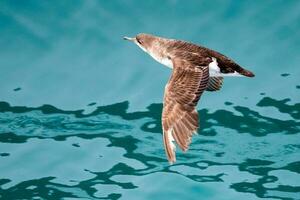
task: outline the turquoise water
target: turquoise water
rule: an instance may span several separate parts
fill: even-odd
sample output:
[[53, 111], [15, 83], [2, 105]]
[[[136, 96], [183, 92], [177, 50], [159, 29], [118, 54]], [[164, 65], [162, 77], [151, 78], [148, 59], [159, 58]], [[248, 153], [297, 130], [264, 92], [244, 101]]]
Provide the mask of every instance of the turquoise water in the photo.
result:
[[[1, 0], [0, 5], [0, 188], [0, 199], [199, 199], [227, 200], [238, 199], [300, 199], [300, 54], [300, 1], [285, 0], [205, 1], [158, 1], [98, 1], [94, 0], [54, 1], [21, 1]], [[122, 40], [122, 36], [132, 36], [140, 32], [144, 32], [191, 41], [217, 50], [231, 57], [243, 66], [256, 74], [256, 78], [226, 78], [222, 90], [214, 93], [204, 93], [198, 106], [201, 127], [198, 135], [194, 137], [188, 153], [177, 152], [177, 162], [173, 165], [167, 164], [162, 142], [160, 121], [164, 88], [171, 71], [157, 63], [134, 45]]]

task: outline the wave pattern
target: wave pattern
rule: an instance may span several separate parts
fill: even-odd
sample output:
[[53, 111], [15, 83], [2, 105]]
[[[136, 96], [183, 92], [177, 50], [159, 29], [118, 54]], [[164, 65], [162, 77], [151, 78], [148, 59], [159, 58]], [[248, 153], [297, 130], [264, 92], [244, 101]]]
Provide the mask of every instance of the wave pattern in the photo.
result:
[[[206, 199], [214, 198], [221, 199], [223, 192], [228, 193], [228, 197], [235, 199], [241, 198], [250, 199], [300, 199], [300, 163], [299, 159], [300, 153], [299, 137], [300, 127], [299, 104], [287, 104], [288, 100], [277, 100], [270, 97], [265, 97], [257, 103], [257, 108], [266, 107], [272, 107], [290, 116], [290, 119], [282, 119], [263, 116], [257, 111], [241, 106], [232, 106], [235, 112], [220, 110], [211, 113], [206, 109], [200, 110], [201, 122], [201, 129], [198, 136], [194, 137], [190, 150], [186, 153], [178, 152], [178, 163], [168, 166], [163, 149], [161, 135], [161, 114], [162, 104], [152, 104], [148, 106], [146, 111], [136, 112], [128, 112], [129, 102], [123, 102], [111, 105], [99, 107], [89, 114], [84, 114], [84, 110], [66, 111], [47, 104], [36, 108], [13, 106], [6, 102], [0, 102], [0, 196], [4, 199], [13, 199], [17, 197], [21, 199], [32, 199], [37, 198], [48, 199], [75, 198], [98, 199], [139, 199], [139, 195], [143, 194], [146, 199], [163, 199], [170, 196], [191, 199], [196, 196]], [[158, 190], [161, 195], [157, 196]]]

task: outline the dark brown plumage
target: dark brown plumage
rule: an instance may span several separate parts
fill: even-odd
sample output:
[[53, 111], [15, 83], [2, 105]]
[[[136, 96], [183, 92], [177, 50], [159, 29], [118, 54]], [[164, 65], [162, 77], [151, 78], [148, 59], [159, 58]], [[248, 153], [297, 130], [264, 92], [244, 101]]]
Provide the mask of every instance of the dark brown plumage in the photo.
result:
[[223, 82], [223, 77], [210, 77], [208, 83], [206, 90], [207, 91], [216, 91], [221, 89]]
[[[174, 59], [173, 64], [174, 69], [170, 79], [168, 83], [165, 88], [164, 102], [164, 106], [162, 116], [162, 124], [164, 135], [164, 142], [167, 155], [170, 162], [175, 162], [175, 156], [173, 147], [169, 138], [173, 137], [176, 142], [183, 151], [187, 150], [190, 143], [192, 134], [197, 132], [198, 126], [198, 114], [196, 110], [196, 106], [203, 92], [206, 88], [208, 82], [209, 76], [209, 71], [207, 66], [203, 66], [198, 68], [191, 66], [189, 62]], [[170, 129], [173, 130], [172, 136], [168, 135]]]
[[242, 76], [253, 77], [253, 73], [243, 68], [227, 57], [215, 51], [188, 42], [177, 40], [162, 38], [147, 34], [140, 34], [133, 38], [124, 38], [134, 42], [141, 48], [152, 56], [157, 61], [173, 69], [171, 77], [165, 88], [163, 112], [162, 117], [163, 137], [166, 154], [170, 163], [176, 162], [174, 140], [183, 151], [187, 151], [193, 134], [197, 132], [199, 119], [196, 107], [199, 100], [202, 94], [205, 90], [210, 91], [217, 91], [222, 87], [223, 81], [223, 76], [232, 75], [238, 75]]
[[[230, 73], [237, 72], [245, 76], [251, 77], [255, 77], [253, 73], [245, 69], [244, 69], [236, 63], [224, 55], [220, 53], [210, 49], [187, 42], [178, 40], [173, 41], [175, 42], [166, 42], [168, 47], [167, 47], [166, 51], [170, 52], [169, 53], [174, 55], [174, 57], [180, 57], [181, 59], [185, 59], [196, 65], [200, 63], [201, 64], [208, 64], [212, 62], [213, 57], [217, 59], [221, 72], [225, 74]], [[196, 56], [190, 56], [192, 55], [198, 55]]]

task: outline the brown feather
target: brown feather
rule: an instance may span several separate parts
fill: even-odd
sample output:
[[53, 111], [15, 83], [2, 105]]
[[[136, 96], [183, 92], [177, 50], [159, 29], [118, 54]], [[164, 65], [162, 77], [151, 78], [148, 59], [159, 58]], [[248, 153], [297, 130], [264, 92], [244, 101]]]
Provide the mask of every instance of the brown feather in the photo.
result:
[[[164, 135], [164, 143], [167, 157], [170, 163], [174, 163], [176, 159], [175, 154], [175, 149], [172, 148], [172, 138], [176, 142], [183, 151], [187, 151], [193, 134], [198, 128], [198, 114], [195, 108], [204, 90], [206, 89], [209, 77], [208, 63], [207, 61], [204, 66], [196, 65], [186, 61], [173, 59], [173, 72], [169, 81], [165, 88], [164, 103], [162, 118], [163, 131]], [[204, 63], [201, 57], [190, 55], [194, 63], [198, 59], [200, 64], [204, 64]], [[172, 136], [168, 135], [171, 130]]]
[[209, 64], [215, 59], [222, 74], [231, 73], [236, 72], [244, 76], [253, 77], [253, 73], [243, 68], [226, 56], [216, 51], [197, 45], [188, 42], [177, 40], [164, 38], [142, 33], [131, 39], [133, 41], [140, 47], [161, 63], [169, 67], [173, 67], [173, 72], [169, 81], [165, 88], [164, 103], [162, 118], [162, 122], [165, 148], [168, 159], [171, 163], [176, 161], [175, 152], [175, 148], [173, 142], [174, 139], [183, 151], [187, 150], [190, 143], [192, 134], [196, 132], [198, 128], [198, 114], [195, 108], [204, 90], [213, 91], [219, 90], [222, 87], [223, 79], [218, 77], [209, 77]]
[[209, 91], [215, 91], [220, 90], [223, 84], [223, 77], [210, 77], [208, 83], [206, 90]]
[[218, 66], [219, 66], [222, 73], [230, 73], [237, 72], [245, 76], [250, 77], [254, 77], [255, 75], [251, 72], [243, 68], [236, 63], [231, 59], [224, 55], [218, 52], [199, 45], [196, 45], [189, 42], [178, 40], [163, 40], [165, 45], [167, 46], [166, 51], [169, 52], [177, 57], [180, 57], [195, 65], [202, 65], [200, 64], [199, 63], [199, 59], [196, 59], [196, 60], [192, 57], [190, 57], [190, 54], [201, 55], [202, 59], [201, 62], [205, 63], [207, 61], [212, 61], [211, 59], [212, 57], [216, 58], [218, 62]]

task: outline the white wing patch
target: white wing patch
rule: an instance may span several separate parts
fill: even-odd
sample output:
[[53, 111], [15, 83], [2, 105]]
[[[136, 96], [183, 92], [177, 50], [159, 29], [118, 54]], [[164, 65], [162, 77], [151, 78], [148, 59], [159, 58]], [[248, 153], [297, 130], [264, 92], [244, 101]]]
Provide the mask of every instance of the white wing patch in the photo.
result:
[[210, 76], [219, 76], [221, 75], [220, 68], [219, 69], [218, 64], [216, 58], [212, 57], [212, 61], [213, 60], [209, 65], [209, 72]]
[[223, 73], [221, 72], [216, 58], [212, 57], [212, 61], [213, 60], [209, 65], [209, 75], [211, 76], [218, 77], [222, 76], [220, 77], [231, 76], [244, 76], [238, 73], [239, 72], [229, 73]]

